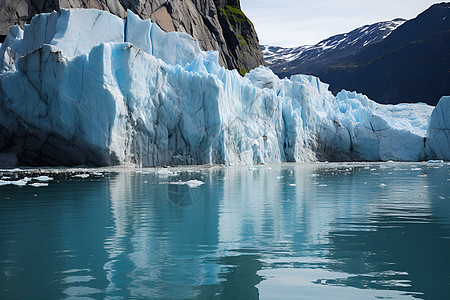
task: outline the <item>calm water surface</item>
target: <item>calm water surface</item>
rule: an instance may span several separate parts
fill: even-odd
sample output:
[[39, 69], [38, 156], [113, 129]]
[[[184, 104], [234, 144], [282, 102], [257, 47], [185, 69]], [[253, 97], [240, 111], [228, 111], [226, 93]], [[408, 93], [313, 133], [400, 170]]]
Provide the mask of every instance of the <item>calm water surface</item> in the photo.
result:
[[[39, 174], [21, 171], [11, 172], [0, 171], [0, 299], [444, 299], [450, 299], [450, 164], [419, 164], [385, 163], [381, 164], [294, 164], [248, 167], [187, 168], [166, 170], [130, 169], [44, 171]], [[40, 182], [34, 178], [22, 187], [6, 183], [33, 176], [49, 175], [48, 185], [37, 188], [29, 184]]]

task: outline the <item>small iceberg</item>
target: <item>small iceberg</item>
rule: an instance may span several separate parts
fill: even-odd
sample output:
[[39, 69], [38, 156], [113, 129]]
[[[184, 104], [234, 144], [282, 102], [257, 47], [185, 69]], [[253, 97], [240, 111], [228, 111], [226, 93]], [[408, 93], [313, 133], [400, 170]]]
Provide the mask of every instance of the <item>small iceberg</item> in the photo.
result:
[[205, 182], [198, 180], [188, 180], [190, 181], [185, 181], [171, 182], [168, 184], [179, 185], [187, 185], [191, 188], [195, 188], [199, 187], [204, 184], [205, 184]]

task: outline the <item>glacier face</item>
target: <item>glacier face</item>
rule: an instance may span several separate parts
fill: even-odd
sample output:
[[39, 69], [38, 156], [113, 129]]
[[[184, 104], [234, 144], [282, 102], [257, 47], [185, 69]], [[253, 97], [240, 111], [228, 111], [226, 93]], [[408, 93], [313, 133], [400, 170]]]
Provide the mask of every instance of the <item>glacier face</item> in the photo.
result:
[[[317, 77], [297, 75], [281, 80], [266, 67], [255, 68], [243, 78], [235, 71], [229, 71], [219, 66], [217, 51], [202, 52], [193, 37], [183, 33], [164, 33], [156, 24], [141, 19], [128, 10], [126, 21], [100, 10], [63, 10], [59, 13], [37, 15], [23, 31], [17, 26], [12, 27], [0, 50], [0, 165], [93, 165], [134, 164], [140, 166], [149, 166], [183, 164], [242, 164], [324, 160], [398, 160], [413, 161], [436, 158], [449, 160], [448, 117], [432, 111], [433, 107], [422, 104], [380, 105], [360, 94], [342, 91], [335, 97]], [[427, 124], [431, 114], [430, 124], [439, 124], [431, 130]], [[436, 119], [444, 118], [446, 129]], [[440, 110], [448, 111], [448, 105]]]

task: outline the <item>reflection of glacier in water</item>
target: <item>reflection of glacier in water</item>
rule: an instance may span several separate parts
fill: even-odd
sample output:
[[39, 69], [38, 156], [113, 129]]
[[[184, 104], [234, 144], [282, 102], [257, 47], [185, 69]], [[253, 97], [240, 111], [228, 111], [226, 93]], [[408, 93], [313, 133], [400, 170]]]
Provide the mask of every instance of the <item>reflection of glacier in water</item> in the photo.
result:
[[194, 205], [199, 199], [201, 192], [201, 190], [197, 188], [192, 188], [186, 185], [173, 185], [173, 184], [168, 186], [168, 197], [172, 204], [178, 207], [188, 207]]
[[[48, 187], [19, 187], [11, 185], [0, 186], [0, 298], [6, 299], [32, 295], [23, 291], [39, 289], [51, 298], [74, 297], [102, 298], [199, 299], [285, 299], [302, 297], [309, 299], [372, 299], [376, 297], [439, 299], [450, 292], [448, 281], [450, 263], [446, 259], [450, 247], [449, 164], [426, 164], [376, 163], [372, 164], [306, 164], [264, 165], [254, 167], [149, 169], [113, 169], [114, 173], [98, 176], [80, 177], [53, 175]], [[24, 175], [17, 172], [16, 176], [0, 174], [0, 180], [22, 180]]]
[[202, 190], [200, 187], [205, 183], [201, 180], [202, 178], [202, 173], [194, 172], [182, 172], [173, 176], [167, 187], [167, 194], [169, 199], [172, 204], [178, 207], [183, 208], [189, 207], [193, 205], [198, 202], [201, 196]]
[[[114, 233], [107, 241], [114, 241], [109, 250], [110, 254], [109, 269], [110, 287], [113, 294], [153, 298], [185, 298], [192, 295], [190, 287], [218, 281], [217, 274], [220, 270], [218, 265], [205, 263], [204, 260], [215, 254], [207, 254], [213, 247], [211, 241], [215, 235], [214, 230], [216, 222], [213, 218], [214, 213], [208, 211], [204, 204], [205, 195], [202, 186], [192, 187], [186, 184], [170, 184], [176, 182], [202, 179], [207, 175], [197, 172], [182, 172], [162, 175], [154, 172], [122, 172], [111, 183], [110, 192], [112, 213], [114, 217]], [[194, 204], [203, 211], [202, 215], [206, 216], [211, 213], [212, 221], [211, 231], [203, 238], [196, 237], [207, 222], [196, 214], [186, 214], [187, 209], [191, 208]], [[127, 277], [131, 283], [128, 291], [116, 286], [115, 278]], [[130, 273], [126, 274], [117, 271], [124, 262], [129, 265]], [[128, 231], [128, 236], [122, 233]]]

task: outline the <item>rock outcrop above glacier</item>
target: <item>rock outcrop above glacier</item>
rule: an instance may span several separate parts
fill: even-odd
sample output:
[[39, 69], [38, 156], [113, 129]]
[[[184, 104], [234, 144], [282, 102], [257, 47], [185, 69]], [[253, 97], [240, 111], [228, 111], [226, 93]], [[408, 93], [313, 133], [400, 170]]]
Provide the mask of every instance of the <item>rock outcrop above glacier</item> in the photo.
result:
[[[312, 76], [300, 75], [281, 80], [267, 68], [261, 67], [253, 70], [243, 78], [235, 71], [230, 71], [219, 66], [219, 54], [213, 51], [203, 52], [196, 41], [188, 34], [175, 32], [165, 33], [155, 24], [141, 19], [129, 10], [126, 21], [100, 10], [61, 10], [61, 12], [35, 16], [23, 32], [18, 26], [12, 27], [0, 50], [0, 164], [41, 165], [95, 165], [134, 164], [140, 166], [187, 164], [242, 164], [326, 160], [399, 160], [414, 161], [436, 157], [435, 153], [425, 146], [428, 127], [426, 123], [434, 108], [424, 104], [380, 105], [359, 94], [343, 91], [335, 97], [319, 79]], [[427, 137], [427, 143], [431, 143], [441, 135]]]
[[206, 50], [217, 50], [219, 54], [219, 63], [230, 69], [238, 69], [242, 74], [265, 63], [260, 49], [257, 34], [252, 24], [242, 11], [238, 0], [112, 0], [54, 0], [50, 1], [36, 0], [2, 0], [0, 7], [0, 35], [6, 35], [11, 25], [20, 25], [23, 29], [23, 25], [30, 21], [35, 14], [42, 13], [48, 13], [62, 9], [77, 8], [91, 8], [104, 10], [125, 19], [127, 8], [143, 19], [150, 19], [161, 27], [166, 32], [175, 31], [188, 33], [198, 41], [201, 49]]

